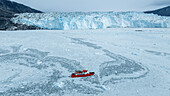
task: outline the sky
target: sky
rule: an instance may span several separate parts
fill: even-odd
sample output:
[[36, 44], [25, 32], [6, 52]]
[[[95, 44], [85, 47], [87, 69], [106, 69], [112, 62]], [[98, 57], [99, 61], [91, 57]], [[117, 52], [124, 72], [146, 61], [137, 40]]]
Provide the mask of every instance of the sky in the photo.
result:
[[78, 12], [82, 11], [86, 12], [93, 11], [117, 11], [115, 12], [122, 11], [138, 11], [138, 12], [151, 10], [158, 9], [163, 7], [168, 6], [170, 5], [170, 0], [10, 0], [16, 2], [21, 3], [28, 6], [44, 12], [73, 12], [78, 11]]

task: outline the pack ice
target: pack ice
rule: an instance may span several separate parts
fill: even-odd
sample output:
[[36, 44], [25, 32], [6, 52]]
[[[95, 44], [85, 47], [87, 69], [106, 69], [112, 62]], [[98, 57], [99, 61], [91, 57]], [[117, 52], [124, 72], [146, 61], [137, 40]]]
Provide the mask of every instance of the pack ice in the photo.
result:
[[[91, 30], [43, 30], [9, 31], [0, 31], [0, 96], [169, 96], [170, 92], [170, 28], [109, 28], [111, 29]], [[75, 70], [82, 70], [86, 69], [95, 73], [95, 75], [89, 77], [75, 78], [70, 77]]]
[[29, 13], [17, 14], [17, 17], [10, 19], [15, 23], [30, 25], [35, 25], [42, 28], [47, 29], [64, 30], [68, 30], [87, 29], [96, 29], [115, 28], [169, 28], [170, 26], [170, 17], [164, 17], [152, 14], [147, 14], [140, 12], [66, 12], [59, 12], [55, 13]]

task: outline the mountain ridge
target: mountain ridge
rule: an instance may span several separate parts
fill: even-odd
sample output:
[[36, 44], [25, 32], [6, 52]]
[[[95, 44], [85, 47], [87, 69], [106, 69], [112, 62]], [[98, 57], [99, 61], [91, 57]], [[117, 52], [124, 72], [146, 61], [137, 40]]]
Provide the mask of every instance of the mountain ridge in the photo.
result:
[[6, 10], [16, 13], [43, 13], [43, 12], [29, 7], [22, 4], [17, 3], [13, 1], [5, 0], [0, 0], [0, 8]]
[[43, 13], [43, 12], [33, 9], [22, 4], [17, 3], [12, 1], [6, 0], [0, 0], [0, 30], [19, 30], [34, 29], [41, 29], [41, 28], [34, 26], [29, 26], [22, 24], [15, 24], [11, 21], [11, 17], [12, 18], [16, 16], [13, 14], [23, 13]]
[[146, 11], [143, 13], [151, 13], [156, 14], [162, 16], [170, 16], [170, 6], [169, 6], [162, 8], [151, 11]]

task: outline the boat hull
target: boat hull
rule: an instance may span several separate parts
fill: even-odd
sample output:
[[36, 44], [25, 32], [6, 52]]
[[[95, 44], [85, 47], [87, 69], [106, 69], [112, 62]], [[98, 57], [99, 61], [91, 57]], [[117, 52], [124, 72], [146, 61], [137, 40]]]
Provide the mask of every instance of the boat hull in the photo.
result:
[[94, 72], [90, 72], [87, 74], [72, 74], [71, 76], [72, 78], [81, 77], [85, 77], [94, 75]]

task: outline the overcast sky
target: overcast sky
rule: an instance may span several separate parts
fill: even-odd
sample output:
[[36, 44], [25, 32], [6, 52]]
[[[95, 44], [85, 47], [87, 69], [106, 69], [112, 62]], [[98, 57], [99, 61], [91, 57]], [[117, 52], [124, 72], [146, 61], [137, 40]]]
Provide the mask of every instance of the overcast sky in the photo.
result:
[[170, 0], [12, 0], [10, 1], [15, 1], [31, 7], [42, 11], [45, 12], [54, 12], [58, 11], [62, 12], [81, 11], [116, 11], [141, 11], [157, 9], [162, 7], [169, 6], [170, 4]]

